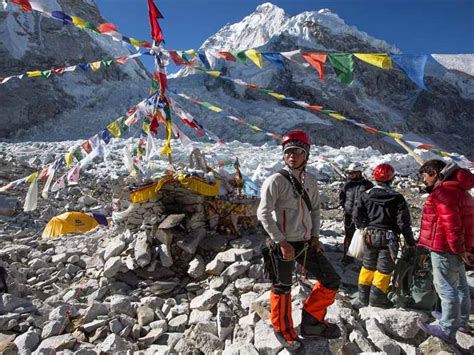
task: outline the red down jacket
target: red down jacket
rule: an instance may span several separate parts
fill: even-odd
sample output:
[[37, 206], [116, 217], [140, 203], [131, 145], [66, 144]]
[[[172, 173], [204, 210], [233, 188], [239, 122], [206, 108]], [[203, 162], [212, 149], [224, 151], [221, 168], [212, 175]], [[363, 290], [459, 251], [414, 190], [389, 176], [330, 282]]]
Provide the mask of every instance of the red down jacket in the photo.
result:
[[474, 175], [469, 171], [465, 169], [458, 169], [453, 174], [452, 178], [446, 181], [442, 181], [437, 183], [425, 203], [423, 210], [420, 235], [418, 245], [425, 247], [433, 251], [442, 252], [448, 252], [454, 254], [460, 254], [464, 252], [474, 252], [474, 199], [470, 194], [468, 190], [474, 187]]

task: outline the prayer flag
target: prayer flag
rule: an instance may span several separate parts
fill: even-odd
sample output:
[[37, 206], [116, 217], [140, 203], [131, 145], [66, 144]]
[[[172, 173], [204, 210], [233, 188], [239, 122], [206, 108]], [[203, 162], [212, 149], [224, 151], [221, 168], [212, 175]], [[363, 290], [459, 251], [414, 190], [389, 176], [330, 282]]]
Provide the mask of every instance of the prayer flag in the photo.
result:
[[265, 59], [269, 61], [280, 69], [285, 69], [285, 66], [282, 58], [284, 57], [279, 53], [262, 53], [262, 55]]
[[217, 52], [217, 55], [222, 58], [228, 61], [232, 61], [235, 62], [236, 60], [236, 58], [229, 52], [228, 52], [221, 51]]
[[406, 75], [422, 89], [427, 91], [427, 89], [424, 83], [424, 70], [427, 59], [427, 55], [403, 55], [391, 54], [390, 56], [395, 63], [406, 73]]
[[365, 62], [383, 69], [392, 69], [392, 61], [388, 55], [387, 54], [367, 53], [354, 53], [354, 56]]
[[353, 77], [353, 63], [352, 54], [348, 53], [329, 53], [328, 56], [329, 60], [333, 67], [337, 77], [342, 82], [348, 84], [352, 83]]
[[302, 55], [306, 61], [318, 71], [321, 81], [325, 80], [323, 65], [326, 61], [327, 57], [327, 53], [303, 53]]
[[151, 30], [151, 36], [155, 41], [159, 43], [162, 42], [163, 38], [163, 34], [160, 26], [157, 20], [163, 18], [163, 16], [155, 5], [153, 1], [154, 0], [148, 0], [149, 15], [149, 19]]
[[254, 49], [250, 49], [246, 51], [245, 52], [245, 53], [250, 60], [258, 67], [261, 69], [262, 69], [263, 65], [262, 54]]

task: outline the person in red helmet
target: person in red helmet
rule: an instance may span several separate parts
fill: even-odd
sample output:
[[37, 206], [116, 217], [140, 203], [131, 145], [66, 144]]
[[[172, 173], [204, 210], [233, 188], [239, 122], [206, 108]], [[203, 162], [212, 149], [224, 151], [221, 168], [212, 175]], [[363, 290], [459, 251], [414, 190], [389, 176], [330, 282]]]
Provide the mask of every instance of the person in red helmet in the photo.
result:
[[359, 293], [358, 298], [353, 304], [356, 309], [370, 305], [383, 308], [390, 308], [393, 304], [387, 299], [387, 294], [398, 251], [399, 241], [399, 235], [403, 234], [407, 247], [405, 251], [408, 259], [415, 254], [415, 243], [411, 227], [411, 221], [409, 209], [404, 197], [392, 189], [391, 184], [395, 176], [395, 169], [390, 164], [381, 164], [375, 167], [373, 175], [376, 185], [360, 195], [355, 207], [353, 217], [357, 228], [366, 228], [365, 238], [364, 236], [365, 246], [363, 260], [363, 265], [360, 272], [358, 282]]
[[315, 336], [329, 338], [339, 338], [341, 333], [337, 325], [325, 321], [326, 310], [334, 301], [340, 281], [340, 277], [320, 249], [319, 240], [320, 214], [320, 199], [317, 179], [305, 170], [310, 151], [310, 138], [303, 130], [292, 130], [282, 137], [283, 157], [286, 167], [265, 180], [261, 190], [261, 200], [256, 215], [270, 237], [269, 244], [273, 270], [272, 275], [272, 286], [270, 299], [271, 309], [271, 321], [278, 340], [289, 350], [294, 350], [301, 344], [293, 326], [291, 306], [291, 291], [294, 261], [296, 261], [318, 280], [309, 296], [304, 303], [302, 314], [301, 333], [303, 337]]

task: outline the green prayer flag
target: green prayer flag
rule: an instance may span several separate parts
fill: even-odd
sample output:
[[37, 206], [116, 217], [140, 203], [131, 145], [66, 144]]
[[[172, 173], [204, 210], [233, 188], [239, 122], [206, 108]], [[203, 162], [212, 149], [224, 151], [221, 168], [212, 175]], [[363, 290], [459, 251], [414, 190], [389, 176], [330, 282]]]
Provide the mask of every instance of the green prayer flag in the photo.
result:
[[110, 67], [112, 65], [113, 61], [114, 60], [103, 60], [101, 63], [106, 67]]
[[90, 22], [86, 22], [84, 26], [86, 28], [95, 32], [100, 33], [100, 32], [96, 27], [95, 25]]
[[52, 72], [51, 70], [44, 70], [46, 71], [42, 71], [41, 73], [43, 77], [48, 78], [51, 76]]
[[245, 51], [239, 51], [241, 52], [236, 51], [232, 51], [231, 54], [235, 57], [239, 59], [240, 61], [246, 65], [248, 64], [247, 57], [245, 54]]
[[328, 57], [339, 80], [344, 83], [349, 84], [353, 81], [353, 63], [352, 54], [348, 53], [328, 53]]
[[83, 156], [80, 145], [79, 147], [72, 152], [74, 153], [72, 153], [75, 158], [79, 161], [81, 161], [83, 158]]
[[159, 85], [157, 81], [156, 80], [152, 80], [152, 88], [156, 90], [159, 90]]

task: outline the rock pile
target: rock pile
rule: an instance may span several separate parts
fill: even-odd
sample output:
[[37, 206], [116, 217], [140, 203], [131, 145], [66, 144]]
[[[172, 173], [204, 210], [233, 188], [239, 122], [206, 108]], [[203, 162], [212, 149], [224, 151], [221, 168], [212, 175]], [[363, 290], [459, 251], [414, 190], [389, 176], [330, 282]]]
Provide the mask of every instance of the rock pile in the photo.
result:
[[[10, 196], [0, 195], [0, 259], [8, 274], [7, 280], [8, 290], [0, 295], [0, 349], [6, 354], [50, 354], [58, 352], [69, 354], [129, 353], [148, 354], [287, 354], [275, 337], [269, 323], [269, 297], [270, 283], [263, 276], [261, 249], [266, 237], [258, 230], [242, 237], [221, 235], [207, 229], [203, 197], [175, 185], [166, 185], [158, 196], [129, 208], [125, 199], [118, 202], [124, 209], [113, 215], [115, 221], [110, 228], [99, 227], [89, 233], [46, 240], [40, 238], [38, 231], [50, 215], [64, 211], [67, 205], [74, 204], [89, 209], [106, 209], [105, 196], [111, 200], [115, 182], [88, 180], [86, 175], [86, 187], [72, 187], [61, 191], [62, 199], [54, 200], [51, 209], [28, 213], [20, 212], [20, 203]], [[443, 343], [418, 332], [416, 320], [428, 320], [428, 314], [412, 310], [364, 308], [357, 312], [351, 305], [360, 265], [354, 264], [345, 267], [341, 265], [343, 225], [340, 217], [331, 210], [323, 212], [321, 238], [326, 254], [342, 277], [343, 284], [334, 303], [328, 310], [327, 319], [337, 323], [342, 330], [342, 338], [329, 341], [320, 339], [306, 340], [300, 354], [353, 354], [362, 353], [410, 354], [455, 353]], [[310, 294], [312, 280], [301, 279], [292, 290], [294, 324], [298, 329], [304, 299]], [[335, 206], [338, 185], [322, 184], [330, 206]], [[473, 350], [473, 338], [458, 332], [457, 341], [466, 349]], [[470, 271], [469, 278], [471, 285], [474, 277]]]

